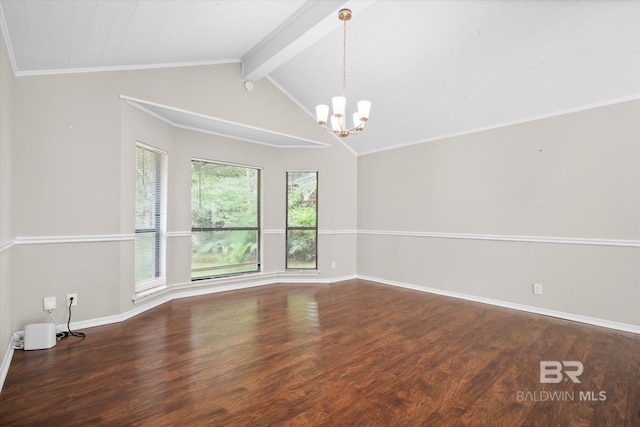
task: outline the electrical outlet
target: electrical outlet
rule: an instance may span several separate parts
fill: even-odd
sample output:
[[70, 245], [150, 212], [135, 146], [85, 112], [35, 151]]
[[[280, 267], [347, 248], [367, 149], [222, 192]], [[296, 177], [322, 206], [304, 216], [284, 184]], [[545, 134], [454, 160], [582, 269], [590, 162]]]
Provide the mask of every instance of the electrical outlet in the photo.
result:
[[543, 293], [543, 291], [542, 284], [533, 283], [533, 293], [537, 295], [542, 295]]
[[335, 269], [336, 267], [336, 262], [334, 261], [332, 261], [331, 265], [332, 269]]
[[44, 297], [44, 301], [43, 302], [44, 306], [44, 310], [47, 311], [56, 309], [56, 299], [55, 295], [50, 297]]
[[78, 299], [77, 294], [73, 293], [75, 294], [67, 294], [67, 302], [66, 306], [69, 307], [71, 298], [73, 298], [73, 303], [72, 301], [71, 306], [77, 306], [78, 304]]

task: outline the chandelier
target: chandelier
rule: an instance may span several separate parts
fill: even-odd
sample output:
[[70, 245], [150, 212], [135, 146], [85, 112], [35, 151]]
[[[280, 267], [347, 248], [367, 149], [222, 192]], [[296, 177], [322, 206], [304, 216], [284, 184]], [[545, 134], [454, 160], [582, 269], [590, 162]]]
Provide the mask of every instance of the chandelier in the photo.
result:
[[329, 106], [322, 104], [316, 106], [317, 123], [325, 129], [336, 134], [341, 137], [346, 137], [352, 134], [356, 134], [362, 131], [366, 122], [368, 119], [371, 106], [371, 102], [367, 100], [362, 100], [357, 103], [357, 112], [353, 114], [353, 127], [348, 129], [346, 121], [346, 40], [347, 29], [346, 31], [347, 22], [352, 16], [351, 10], [347, 9], [343, 9], [339, 11], [338, 18], [344, 23], [343, 50], [343, 75], [342, 96], [336, 96], [332, 98], [333, 114], [331, 117], [331, 127], [326, 126], [329, 113]]

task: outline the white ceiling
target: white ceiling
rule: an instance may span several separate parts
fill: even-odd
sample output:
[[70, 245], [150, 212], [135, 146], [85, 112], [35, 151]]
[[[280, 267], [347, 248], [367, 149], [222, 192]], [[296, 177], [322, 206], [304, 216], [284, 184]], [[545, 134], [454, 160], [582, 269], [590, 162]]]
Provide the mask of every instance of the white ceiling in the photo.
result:
[[360, 154], [470, 132], [640, 97], [640, 1], [527, 1], [523, 0], [501, 1], [292, 1], [151, 1], [81, 0], [31, 1], [0, 0], [4, 31], [8, 39], [16, 74], [23, 75], [91, 69], [114, 69], [243, 61], [245, 79], [269, 78], [308, 111], [313, 112], [316, 104], [326, 103], [341, 91], [342, 65], [342, 28], [336, 12], [345, 5], [355, 12], [348, 24], [347, 57], [347, 108], [352, 112], [357, 100], [367, 98], [373, 103], [370, 120], [362, 134], [348, 137], [345, 142]]

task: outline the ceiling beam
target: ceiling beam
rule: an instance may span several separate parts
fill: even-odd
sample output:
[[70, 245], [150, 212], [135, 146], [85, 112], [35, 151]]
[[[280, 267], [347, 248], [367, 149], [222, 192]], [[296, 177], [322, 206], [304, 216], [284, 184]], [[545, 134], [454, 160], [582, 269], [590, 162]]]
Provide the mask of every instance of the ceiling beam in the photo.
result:
[[257, 81], [286, 62], [342, 24], [337, 16], [340, 9], [349, 8], [355, 15], [370, 6], [376, 0], [353, 0], [349, 1], [337, 0], [328, 0], [326, 1], [310, 1], [298, 12], [292, 16], [290, 20], [270, 34], [265, 40], [252, 49], [242, 58], [243, 70], [243, 80], [248, 81]]

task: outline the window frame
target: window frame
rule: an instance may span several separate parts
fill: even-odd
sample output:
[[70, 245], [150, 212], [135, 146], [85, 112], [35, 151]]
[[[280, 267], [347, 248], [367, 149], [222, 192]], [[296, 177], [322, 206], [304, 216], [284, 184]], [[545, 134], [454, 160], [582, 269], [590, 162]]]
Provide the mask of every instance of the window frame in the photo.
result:
[[[285, 183], [286, 187], [285, 222], [285, 270], [290, 271], [318, 271], [318, 243], [319, 203], [319, 170], [287, 170]], [[315, 191], [316, 195], [315, 208], [315, 227], [289, 227], [289, 173], [314, 173], [316, 186]], [[305, 267], [289, 267], [289, 231], [315, 231], [315, 266], [307, 268]]]
[[[192, 282], [203, 280], [207, 280], [233, 276], [238, 276], [258, 273], [262, 271], [262, 211], [262, 168], [260, 167], [199, 158], [191, 158], [191, 166], [196, 162], [206, 163], [255, 170], [257, 175], [256, 190], [256, 227], [193, 227], [193, 215], [191, 213], [191, 229], [192, 237], [191, 250], [192, 248], [190, 267]], [[193, 277], [193, 232], [215, 232], [218, 231], [256, 231], [256, 269], [248, 271], [225, 273], [202, 277]], [[231, 267], [255, 264], [254, 263], [236, 264], [231, 265], [207, 268], [206, 270], [226, 269]], [[193, 212], [191, 206], [190, 207], [191, 212]]]
[[[154, 255], [157, 260], [154, 264], [154, 278], [138, 282], [135, 278], [134, 273], [134, 292], [137, 294], [151, 290], [151, 289], [166, 285], [166, 254], [167, 232], [167, 189], [168, 167], [168, 153], [161, 149], [136, 140], [135, 149], [135, 168], [137, 172], [137, 150], [142, 149], [159, 155], [159, 169], [155, 171], [156, 179], [160, 184], [155, 187], [159, 190], [156, 196], [155, 228], [137, 228], [134, 223], [134, 235], [143, 234], [155, 233], [155, 251]], [[137, 214], [136, 202], [134, 200], [134, 210]], [[135, 272], [137, 262], [134, 262], [134, 272]], [[136, 173], [135, 182], [137, 188], [137, 174]]]

